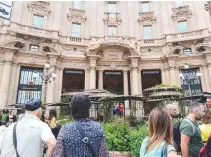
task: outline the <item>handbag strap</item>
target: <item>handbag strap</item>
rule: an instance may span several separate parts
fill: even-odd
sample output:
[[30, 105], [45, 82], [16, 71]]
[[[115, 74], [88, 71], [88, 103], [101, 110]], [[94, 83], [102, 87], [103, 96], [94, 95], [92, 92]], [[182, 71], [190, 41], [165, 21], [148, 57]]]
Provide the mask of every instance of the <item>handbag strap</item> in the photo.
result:
[[92, 156], [92, 157], [96, 157], [96, 154], [92, 146], [88, 137], [86, 136], [85, 135], [84, 129], [83, 131], [82, 129], [79, 125], [79, 124], [76, 123], [76, 127], [78, 131], [79, 130], [80, 135], [82, 136], [82, 140], [85, 145], [86, 145], [90, 152]]
[[16, 132], [17, 122], [16, 122], [13, 128], [13, 142], [15, 149], [17, 157], [20, 157], [17, 150], [17, 136]]

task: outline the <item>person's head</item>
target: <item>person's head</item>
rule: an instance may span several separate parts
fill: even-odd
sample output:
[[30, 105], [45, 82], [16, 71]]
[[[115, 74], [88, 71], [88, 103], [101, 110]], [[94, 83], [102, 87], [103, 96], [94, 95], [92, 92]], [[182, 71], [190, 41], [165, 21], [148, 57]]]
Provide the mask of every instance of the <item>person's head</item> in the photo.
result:
[[9, 110], [8, 109], [4, 109], [3, 112], [3, 114], [9, 114]]
[[196, 120], [199, 120], [203, 117], [205, 108], [203, 104], [196, 101], [194, 101], [190, 103], [188, 108], [189, 110], [189, 114], [190, 114], [194, 115]]
[[179, 110], [178, 105], [176, 104], [167, 104], [166, 107], [168, 111], [168, 114], [172, 117], [176, 116], [178, 114]]
[[56, 118], [57, 117], [57, 113], [55, 109], [51, 109], [49, 112], [49, 119], [52, 119], [54, 116]]
[[211, 113], [209, 109], [206, 109], [204, 113], [204, 115], [202, 119], [203, 123], [206, 124], [211, 124]]
[[74, 119], [82, 119], [89, 118], [89, 110], [91, 106], [91, 103], [88, 97], [88, 96], [81, 94], [77, 94], [74, 96], [73, 97], [70, 104], [71, 112], [72, 115]]
[[164, 140], [169, 144], [173, 144], [173, 138], [172, 131], [171, 120], [169, 114], [168, 114], [166, 109], [155, 107], [150, 113], [148, 121], [148, 125], [150, 141], [147, 147], [147, 151], [152, 149], [159, 140]]
[[37, 99], [32, 99], [27, 103], [25, 105], [25, 114], [29, 114], [37, 116], [40, 120], [42, 116], [42, 104], [41, 100]]
[[211, 98], [207, 98], [206, 100], [206, 104], [207, 108], [209, 108], [210, 110], [211, 106]]

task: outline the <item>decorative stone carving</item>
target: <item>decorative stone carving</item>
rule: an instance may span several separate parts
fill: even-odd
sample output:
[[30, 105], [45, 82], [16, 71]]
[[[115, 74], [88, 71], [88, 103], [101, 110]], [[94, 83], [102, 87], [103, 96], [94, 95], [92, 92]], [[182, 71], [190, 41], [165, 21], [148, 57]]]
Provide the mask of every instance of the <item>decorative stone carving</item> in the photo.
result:
[[115, 25], [119, 25], [120, 24], [122, 20], [120, 14], [121, 13], [106, 13], [108, 12], [104, 13], [104, 19], [103, 19], [105, 23], [108, 23], [110, 25], [114, 24]]
[[87, 17], [85, 15], [85, 11], [83, 10], [73, 9], [71, 8], [70, 7], [69, 12], [67, 16], [69, 20], [70, 21], [80, 23], [84, 23], [86, 21]]
[[173, 8], [172, 11], [173, 9], [172, 19], [174, 19], [174, 21], [185, 20], [186, 20], [191, 17], [192, 13], [192, 12], [189, 8], [189, 6], [182, 6], [178, 8]]
[[124, 51], [122, 57], [122, 59], [126, 60], [127, 59], [128, 59], [131, 54], [127, 51]]
[[156, 17], [154, 16], [154, 12], [142, 12], [144, 13], [139, 13], [139, 15], [138, 22], [142, 24], [146, 23], [147, 24], [152, 24], [156, 21]]
[[150, 48], [140, 48], [140, 51], [143, 53], [161, 53], [162, 52], [162, 48], [160, 47], [154, 47]]
[[50, 6], [49, 8], [50, 2], [46, 1], [31, 1], [33, 2], [29, 2], [28, 5], [29, 10], [33, 12], [35, 11], [40, 12], [44, 14], [49, 14], [51, 11]]
[[71, 51], [80, 52], [84, 52], [86, 50], [83, 48], [74, 47], [66, 46], [62, 46], [63, 49], [67, 51]]
[[101, 60], [102, 58], [103, 60], [104, 56], [103, 51], [101, 50], [97, 52], [97, 54]]
[[184, 47], [182, 46], [177, 46], [173, 47], [168, 53], [167, 51], [167, 56], [181, 55], [182, 53], [182, 51]]
[[59, 51], [53, 46], [49, 44], [43, 43], [42, 45], [41, 43], [41, 46], [43, 49], [42, 48], [43, 52], [44, 53], [50, 54], [59, 55]]

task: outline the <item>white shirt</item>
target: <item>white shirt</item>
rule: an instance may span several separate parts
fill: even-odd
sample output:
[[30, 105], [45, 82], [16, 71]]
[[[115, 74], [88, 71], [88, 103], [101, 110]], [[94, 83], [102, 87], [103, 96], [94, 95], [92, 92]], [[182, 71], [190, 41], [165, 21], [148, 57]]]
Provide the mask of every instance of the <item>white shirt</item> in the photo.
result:
[[[50, 138], [54, 137], [54, 136], [51, 131], [51, 130], [47, 124], [43, 122], [35, 116], [24, 114], [26, 115], [20, 119], [22, 120], [18, 121], [18, 122], [16, 130], [17, 136], [17, 148], [19, 156], [24, 157], [41, 157], [43, 156], [44, 142], [45, 142]], [[12, 124], [5, 130], [3, 138], [3, 143], [0, 147], [1, 155], [1, 157], [16, 157], [16, 154], [15, 149], [13, 143], [13, 130], [14, 124]]]

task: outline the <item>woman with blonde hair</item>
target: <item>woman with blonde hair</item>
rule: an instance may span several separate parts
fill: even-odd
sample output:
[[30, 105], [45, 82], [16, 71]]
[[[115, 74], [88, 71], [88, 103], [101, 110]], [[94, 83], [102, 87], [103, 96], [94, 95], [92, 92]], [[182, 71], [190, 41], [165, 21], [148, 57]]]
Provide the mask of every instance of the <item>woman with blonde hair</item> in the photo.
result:
[[142, 145], [140, 151], [140, 157], [177, 157], [177, 154], [175, 149], [173, 145], [173, 135], [172, 130], [171, 121], [170, 117], [165, 109], [161, 108], [154, 108], [150, 113], [148, 123], [149, 137], [147, 137], [143, 140]]

